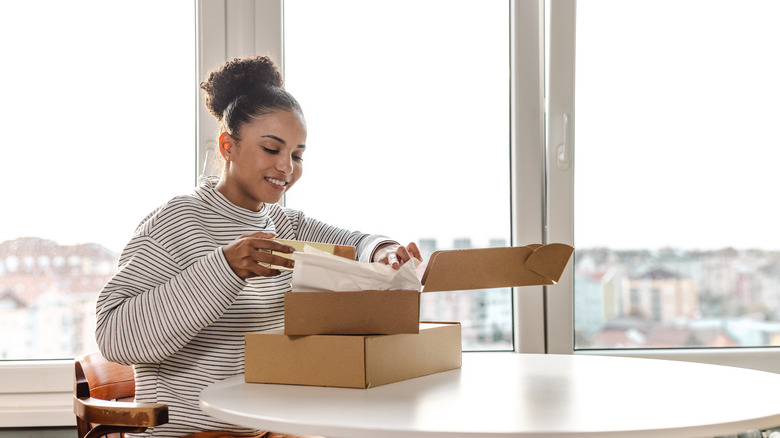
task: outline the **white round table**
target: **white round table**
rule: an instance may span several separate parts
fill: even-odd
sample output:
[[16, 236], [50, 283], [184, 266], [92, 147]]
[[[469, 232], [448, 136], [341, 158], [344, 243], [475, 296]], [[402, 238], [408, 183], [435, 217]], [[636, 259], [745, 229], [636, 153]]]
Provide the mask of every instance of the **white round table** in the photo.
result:
[[390, 438], [515, 437], [712, 437], [780, 426], [780, 375], [739, 368], [662, 360], [576, 355], [535, 355], [504, 353], [463, 353], [463, 368], [364, 390], [356, 389], [245, 383], [241, 375], [211, 385], [201, 393], [201, 407], [207, 413], [222, 420], [254, 428], [294, 434], [321, 435], [330, 438]]

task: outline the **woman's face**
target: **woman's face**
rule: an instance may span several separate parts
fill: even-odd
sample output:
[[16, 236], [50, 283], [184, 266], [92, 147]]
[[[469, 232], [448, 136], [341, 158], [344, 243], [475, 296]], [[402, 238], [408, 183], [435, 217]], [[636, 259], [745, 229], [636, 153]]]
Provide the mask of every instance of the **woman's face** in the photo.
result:
[[225, 173], [217, 188], [228, 200], [241, 207], [257, 212], [264, 203], [277, 203], [282, 197], [302, 175], [302, 163], [307, 133], [305, 122], [300, 114], [293, 111], [277, 110], [258, 117], [240, 129], [238, 140], [225, 133], [220, 136], [220, 151], [227, 159]]

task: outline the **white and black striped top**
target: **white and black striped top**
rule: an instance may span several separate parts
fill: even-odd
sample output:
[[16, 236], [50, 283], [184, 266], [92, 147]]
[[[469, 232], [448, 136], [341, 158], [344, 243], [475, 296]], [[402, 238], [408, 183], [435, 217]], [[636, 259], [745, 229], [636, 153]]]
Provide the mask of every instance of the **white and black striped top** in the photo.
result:
[[202, 177], [192, 195], [176, 197], [149, 215], [141, 224], [120, 257], [118, 271], [100, 293], [97, 303], [97, 343], [103, 355], [110, 361], [135, 365], [136, 401], [167, 403], [171, 422], [140, 436], [175, 437], [201, 430], [250, 431], [221, 422], [203, 413], [198, 406], [199, 392], [209, 384], [244, 372], [244, 337], [246, 333], [283, 326], [283, 293], [288, 290], [291, 273], [285, 272], [276, 277], [242, 280], [232, 271], [223, 255], [221, 248], [242, 235], [259, 231], [275, 232], [279, 238], [356, 246], [356, 259], [367, 262], [377, 246], [390, 240], [385, 237], [340, 229], [306, 217], [299, 211], [268, 204], [258, 213], [237, 207], [214, 189], [215, 180]]

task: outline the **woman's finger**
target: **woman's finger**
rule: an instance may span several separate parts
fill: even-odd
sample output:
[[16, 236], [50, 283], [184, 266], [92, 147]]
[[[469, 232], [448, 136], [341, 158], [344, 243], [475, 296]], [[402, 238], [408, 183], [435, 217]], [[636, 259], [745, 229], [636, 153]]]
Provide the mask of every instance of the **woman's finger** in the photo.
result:
[[289, 245], [274, 240], [258, 238], [247, 238], [251, 246], [254, 250], [261, 251], [272, 251], [280, 253], [292, 254], [295, 250], [295, 248]]
[[[294, 269], [294, 260], [274, 254], [272, 250], [261, 249], [256, 252], [258, 253], [255, 257], [255, 263], [262, 266], [269, 268], [272, 266], [277, 266], [290, 269]], [[282, 253], [290, 253], [286, 251]]]
[[407, 249], [410, 255], [415, 258], [421, 261], [423, 260], [423, 258], [419, 249], [415, 242], [412, 242], [407, 245]]
[[389, 252], [387, 255], [387, 264], [393, 268], [394, 269], [398, 269], [400, 266], [398, 259], [398, 258], [395, 252]]
[[402, 262], [401, 264], [408, 262], [411, 258], [411, 257], [406, 247], [400, 246], [396, 251], [397, 256], [400, 261]]

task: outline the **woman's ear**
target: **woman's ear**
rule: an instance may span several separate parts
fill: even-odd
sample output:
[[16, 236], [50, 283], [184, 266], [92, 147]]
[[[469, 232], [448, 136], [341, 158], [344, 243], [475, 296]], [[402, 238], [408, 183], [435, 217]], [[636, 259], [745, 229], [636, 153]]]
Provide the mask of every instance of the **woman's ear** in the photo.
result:
[[233, 138], [226, 132], [222, 132], [219, 137], [219, 151], [222, 156], [226, 161], [230, 161], [230, 157], [232, 149], [234, 142]]

